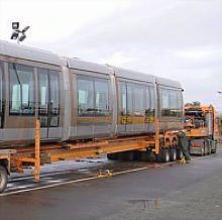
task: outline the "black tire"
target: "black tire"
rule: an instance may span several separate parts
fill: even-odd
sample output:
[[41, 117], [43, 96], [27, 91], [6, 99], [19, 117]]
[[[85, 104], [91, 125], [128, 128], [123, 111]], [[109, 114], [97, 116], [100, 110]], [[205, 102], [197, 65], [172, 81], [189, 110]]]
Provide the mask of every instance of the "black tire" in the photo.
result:
[[170, 160], [172, 161], [176, 161], [177, 157], [177, 153], [175, 148], [171, 148], [170, 151]]
[[156, 157], [155, 153], [153, 152], [149, 152], [148, 157], [148, 161], [151, 162], [155, 162], [157, 158]]
[[206, 156], [207, 154], [207, 150], [208, 152], [207, 147], [205, 144], [204, 148], [204, 152], [203, 156]]
[[216, 154], [217, 150], [217, 146], [214, 147], [216, 148], [211, 148], [211, 152], [212, 154]]
[[177, 149], [177, 160], [181, 160], [183, 157], [184, 156], [182, 150], [181, 149]]
[[140, 161], [147, 162], [155, 162], [156, 160], [156, 155], [151, 151], [147, 151], [145, 152], [140, 152], [139, 159]]
[[200, 155], [200, 156], [204, 156], [205, 154], [205, 149], [203, 145], [200, 149], [201, 150]]
[[0, 165], [0, 193], [4, 192], [5, 188], [6, 189], [8, 181], [8, 176], [6, 168]]
[[163, 149], [161, 152], [161, 161], [165, 163], [166, 163], [170, 161], [170, 153], [168, 149]]
[[209, 155], [211, 153], [210, 144], [208, 140], [205, 140], [205, 155]]
[[212, 149], [211, 152], [212, 154], [216, 154], [217, 149], [216, 151], [216, 149]]
[[208, 150], [208, 151], [209, 156], [212, 152], [212, 147], [213, 146], [209, 145]]
[[[216, 153], [217, 149], [217, 141], [212, 140], [211, 143], [211, 153], [214, 154]], [[214, 144], [214, 142], [215, 142], [215, 143]]]

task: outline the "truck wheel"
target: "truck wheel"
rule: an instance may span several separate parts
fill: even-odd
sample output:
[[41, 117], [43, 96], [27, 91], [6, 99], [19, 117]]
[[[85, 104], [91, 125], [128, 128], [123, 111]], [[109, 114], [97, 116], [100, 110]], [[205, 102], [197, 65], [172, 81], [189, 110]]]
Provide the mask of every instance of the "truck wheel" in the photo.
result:
[[215, 146], [211, 148], [211, 152], [212, 154], [216, 154], [217, 148], [217, 146]]
[[218, 142], [213, 140], [212, 143], [212, 148], [211, 152], [214, 154], [215, 154], [217, 150], [217, 146]]
[[211, 145], [209, 141], [207, 139], [205, 142], [205, 155], [209, 155], [211, 152]]
[[4, 192], [4, 191], [7, 186], [8, 179], [8, 175], [6, 169], [6, 168], [0, 165], [0, 193]]
[[148, 161], [151, 162], [155, 162], [156, 160], [156, 156], [153, 152], [149, 152], [148, 157]]
[[171, 148], [170, 151], [170, 160], [172, 161], [176, 161], [177, 157], [177, 153], [175, 148]]
[[205, 149], [203, 145], [200, 149], [200, 155], [203, 156], [205, 155]]
[[208, 154], [210, 155], [212, 151], [212, 147], [213, 146], [209, 145]]
[[163, 149], [161, 153], [161, 161], [164, 162], [169, 162], [170, 160], [170, 154], [168, 149]]
[[212, 149], [211, 152], [212, 154], [216, 154], [216, 148], [214, 149]]

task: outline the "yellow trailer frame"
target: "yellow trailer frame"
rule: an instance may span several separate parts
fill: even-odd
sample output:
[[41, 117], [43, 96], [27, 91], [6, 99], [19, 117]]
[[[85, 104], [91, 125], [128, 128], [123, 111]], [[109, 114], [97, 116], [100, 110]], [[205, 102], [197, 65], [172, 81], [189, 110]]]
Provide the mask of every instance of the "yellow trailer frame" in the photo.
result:
[[14, 150], [9, 150], [4, 154], [0, 153], [0, 160], [5, 159], [9, 165], [8, 170], [8, 174], [10, 171], [19, 172], [23, 172], [25, 166], [33, 166], [34, 170], [33, 175], [36, 182], [40, 181], [40, 164], [51, 163], [63, 160], [72, 160], [89, 157], [96, 157], [100, 155], [123, 152], [134, 151], [145, 151], [149, 149], [153, 152], [158, 155], [160, 153], [160, 149], [175, 144], [175, 140], [177, 140], [177, 136], [176, 131], [168, 131], [163, 134], [160, 134], [159, 121], [157, 118], [155, 121], [156, 131], [153, 135], [129, 137], [109, 139], [96, 139], [92, 141], [85, 142], [79, 143], [73, 142], [67, 143], [41, 144], [40, 141], [41, 137], [40, 136], [40, 122], [37, 118], [36, 122], [35, 133], [35, 142], [34, 146], [26, 147], [19, 147]]

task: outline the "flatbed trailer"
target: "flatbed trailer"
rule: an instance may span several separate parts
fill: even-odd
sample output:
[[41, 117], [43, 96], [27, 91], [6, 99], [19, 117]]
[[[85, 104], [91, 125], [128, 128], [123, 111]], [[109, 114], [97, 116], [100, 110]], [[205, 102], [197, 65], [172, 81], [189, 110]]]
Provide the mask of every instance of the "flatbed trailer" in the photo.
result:
[[109, 159], [120, 159], [120, 157], [129, 160], [135, 159], [134, 156], [140, 154], [143, 158], [152, 155], [156, 156], [157, 161], [167, 162], [182, 158], [182, 152], [177, 147], [177, 131], [168, 131], [164, 133], [160, 133], [158, 119], [155, 123], [156, 127], [156, 133], [152, 135], [135, 136], [112, 139], [97, 139], [85, 142], [52, 143], [48, 144], [40, 144], [40, 124], [39, 120], [36, 120], [35, 137], [35, 144], [28, 147], [16, 147], [13, 149], [8, 149], [0, 150], [0, 192], [4, 191], [7, 185], [8, 180], [8, 176], [12, 172], [22, 173], [26, 167], [33, 167], [33, 177], [36, 182], [40, 181], [40, 165], [49, 164], [57, 161], [72, 160], [89, 157], [96, 157], [107, 154]]

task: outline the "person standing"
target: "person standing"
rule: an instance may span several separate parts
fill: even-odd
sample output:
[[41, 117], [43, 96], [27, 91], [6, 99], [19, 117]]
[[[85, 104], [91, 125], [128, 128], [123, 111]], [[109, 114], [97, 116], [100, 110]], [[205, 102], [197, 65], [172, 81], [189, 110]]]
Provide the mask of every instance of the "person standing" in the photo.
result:
[[179, 131], [178, 134], [178, 142], [179, 150], [180, 148], [182, 152], [187, 163], [188, 162], [191, 160], [191, 157], [189, 153], [189, 142], [185, 132], [183, 131]]

